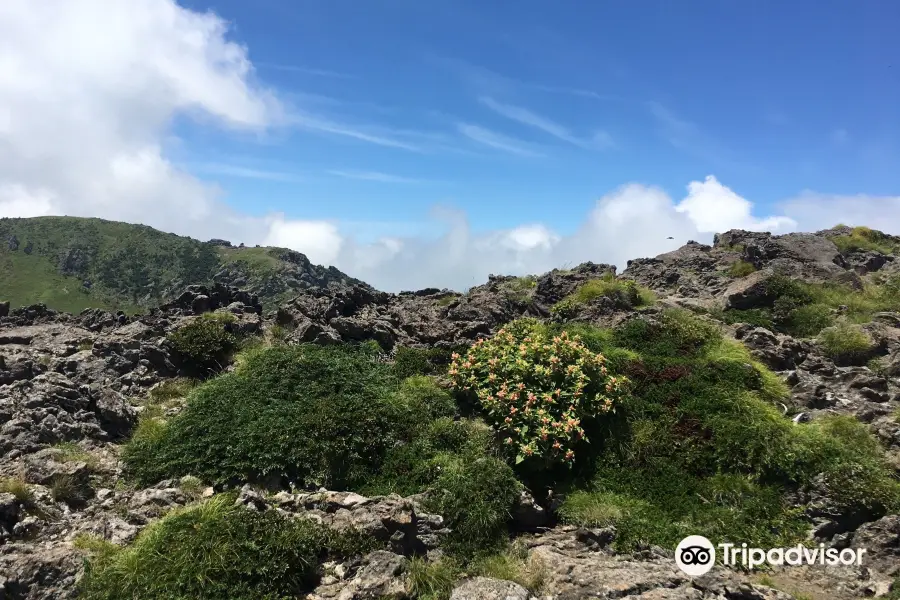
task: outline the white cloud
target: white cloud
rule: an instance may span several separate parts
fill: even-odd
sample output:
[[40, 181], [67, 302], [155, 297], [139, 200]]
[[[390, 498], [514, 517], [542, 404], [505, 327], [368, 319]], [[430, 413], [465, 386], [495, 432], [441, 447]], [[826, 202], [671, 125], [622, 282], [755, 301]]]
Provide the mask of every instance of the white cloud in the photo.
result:
[[269, 231], [266, 238], [262, 241], [262, 245], [283, 247], [302, 250], [314, 264], [330, 264], [334, 263], [343, 244], [343, 240], [335, 224], [324, 221], [309, 221], [285, 220], [281, 218], [276, 218], [271, 221]]
[[797, 223], [791, 219], [784, 217], [772, 217], [764, 219], [757, 219], [751, 215], [752, 204], [719, 182], [714, 176], [710, 175], [703, 182], [693, 181], [688, 186], [689, 195], [676, 206], [676, 211], [686, 213], [701, 232], [716, 232], [731, 228], [737, 228], [755, 231], [765, 231], [780, 232], [796, 229]]
[[900, 236], [900, 196], [874, 196], [862, 194], [854, 195], [834, 195], [822, 194], [811, 191], [805, 191], [796, 197], [786, 201], [779, 207], [783, 213], [799, 222], [804, 230], [813, 231], [830, 228], [840, 223], [853, 226], [863, 225]]

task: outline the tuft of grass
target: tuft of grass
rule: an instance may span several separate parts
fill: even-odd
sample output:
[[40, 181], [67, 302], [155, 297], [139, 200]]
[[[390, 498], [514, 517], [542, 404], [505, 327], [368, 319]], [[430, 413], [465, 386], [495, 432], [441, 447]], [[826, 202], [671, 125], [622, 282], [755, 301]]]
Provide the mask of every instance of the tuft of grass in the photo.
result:
[[477, 559], [468, 569], [472, 574], [487, 577], [514, 582], [524, 587], [535, 596], [541, 596], [544, 590], [548, 576], [547, 566], [537, 557], [530, 556], [527, 547], [521, 544], [513, 543], [505, 551]]
[[842, 322], [834, 326], [822, 330], [818, 337], [818, 341], [825, 355], [842, 364], [853, 364], [864, 362], [868, 357], [873, 349], [874, 344], [869, 335], [860, 326]]
[[290, 519], [273, 510], [256, 512], [234, 504], [235, 495], [223, 494], [196, 505], [174, 510], [142, 531], [131, 545], [121, 549], [95, 540], [82, 538], [78, 544], [89, 553], [83, 578], [79, 582], [79, 592], [88, 600], [199, 598], [214, 600], [261, 598], [271, 599], [303, 596], [315, 586], [317, 563], [333, 543], [332, 535], [320, 525], [305, 519]]
[[579, 308], [601, 297], [611, 298], [620, 306], [633, 308], [653, 304], [656, 300], [656, 296], [652, 291], [637, 284], [631, 280], [618, 279], [611, 273], [607, 273], [603, 277], [585, 282], [573, 293], [554, 305], [551, 309], [552, 313], [562, 318], [570, 318], [576, 314]]
[[87, 499], [86, 491], [83, 485], [76, 480], [76, 478], [68, 474], [58, 474], [52, 480], [50, 486], [50, 494], [53, 500], [57, 502], [62, 502], [70, 506], [74, 507], [83, 506]]
[[422, 557], [412, 557], [408, 563], [407, 590], [411, 597], [421, 600], [449, 600], [455, 583], [460, 577], [462, 570], [461, 564], [449, 557], [444, 557], [436, 561], [430, 561]]
[[728, 270], [729, 276], [733, 278], [742, 278], [758, 270], [753, 264], [746, 261], [738, 260], [731, 265]]
[[515, 278], [503, 283], [502, 288], [503, 293], [511, 300], [519, 303], [528, 302], [532, 296], [537, 284], [537, 278], [533, 275], [529, 275]]
[[24, 478], [18, 477], [6, 477], [0, 479], [0, 493], [8, 493], [13, 495], [18, 502], [28, 507], [34, 505], [35, 497], [30, 485], [25, 482]]
[[84, 340], [78, 343], [78, 351], [91, 351], [93, 348], [93, 341], [89, 340]]
[[202, 481], [198, 478], [190, 475], [186, 475], [179, 480], [179, 486], [182, 491], [190, 497], [196, 499], [200, 497], [205, 487]]
[[163, 381], [149, 391], [149, 397], [150, 403], [157, 404], [164, 403], [171, 400], [185, 398], [192, 389], [197, 385], [198, 381], [188, 378], [176, 378]]
[[90, 470], [96, 470], [99, 465], [99, 459], [94, 455], [82, 448], [77, 444], [73, 442], [62, 442], [51, 447], [56, 451], [56, 458], [63, 462], [84, 462]]
[[898, 252], [898, 245], [891, 240], [889, 236], [879, 231], [867, 227], [859, 226], [852, 229], [850, 235], [843, 235], [832, 237], [831, 239], [842, 253], [857, 251], [868, 251], [879, 252], [883, 254], [892, 254]]

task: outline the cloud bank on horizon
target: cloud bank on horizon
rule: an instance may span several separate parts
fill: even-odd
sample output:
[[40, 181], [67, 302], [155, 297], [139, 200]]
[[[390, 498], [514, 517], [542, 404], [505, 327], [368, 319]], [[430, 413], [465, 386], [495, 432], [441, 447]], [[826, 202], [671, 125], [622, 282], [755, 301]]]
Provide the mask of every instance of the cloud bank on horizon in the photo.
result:
[[[506, 229], [477, 234], [461, 211], [436, 206], [432, 217], [443, 225], [441, 236], [387, 236], [367, 242], [347, 232], [341, 221], [288, 219], [283, 214], [249, 215], [228, 206], [223, 190], [175, 166], [167, 156], [171, 124], [175, 118], [190, 117], [227, 130], [257, 134], [297, 121], [275, 91], [258, 83], [247, 49], [227, 39], [228, 24], [212, 13], [195, 13], [170, 0], [129, 0], [128, 4], [99, 0], [4, 0], [0, 5], [0, 217], [72, 215], [136, 222], [199, 239], [224, 238], [249, 244], [284, 246], [306, 253], [313, 262], [333, 265], [382, 289], [394, 291], [430, 287], [465, 288], [483, 281], [489, 273], [530, 274], [589, 260], [623, 265], [628, 259], [670, 251], [690, 239], [708, 242], [714, 233], [734, 228], [783, 232], [828, 228], [839, 222], [866, 224], [900, 233], [900, 197], [836, 196], [805, 192], [780, 204], [776, 215], [755, 216], [753, 204], [710, 175], [701, 181], [688, 182], [684, 198], [674, 200], [663, 189], [641, 183], [627, 183], [602, 195], [574, 232], [561, 234], [538, 222], [512, 224]], [[483, 101], [491, 108], [577, 145], [590, 143], [519, 108], [487, 99]], [[465, 135], [495, 144], [512, 144], [472, 125], [460, 125]]]

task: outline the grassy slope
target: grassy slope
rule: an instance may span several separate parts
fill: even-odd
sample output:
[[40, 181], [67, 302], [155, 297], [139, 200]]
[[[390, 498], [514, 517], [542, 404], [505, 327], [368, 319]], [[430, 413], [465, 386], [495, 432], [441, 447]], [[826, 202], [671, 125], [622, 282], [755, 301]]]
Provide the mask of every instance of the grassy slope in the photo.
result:
[[[250, 281], [263, 281], [283, 271], [286, 264], [275, 255], [277, 248], [228, 248], [216, 247], [194, 239], [162, 232], [146, 226], [101, 220], [70, 217], [41, 217], [28, 219], [0, 219], [0, 300], [9, 300], [13, 307], [41, 302], [56, 310], [78, 312], [88, 307], [132, 311], [152, 306], [165, 299], [168, 293], [177, 292], [186, 285], [209, 282], [214, 274], [224, 266], [230, 266]], [[65, 275], [60, 268], [63, 257], [73, 249], [84, 255], [83, 267]], [[13, 235], [19, 240], [18, 251], [9, 250], [7, 242]], [[29, 242], [33, 244], [31, 255], [23, 252]], [[90, 290], [81, 285], [84, 279], [92, 283]]]

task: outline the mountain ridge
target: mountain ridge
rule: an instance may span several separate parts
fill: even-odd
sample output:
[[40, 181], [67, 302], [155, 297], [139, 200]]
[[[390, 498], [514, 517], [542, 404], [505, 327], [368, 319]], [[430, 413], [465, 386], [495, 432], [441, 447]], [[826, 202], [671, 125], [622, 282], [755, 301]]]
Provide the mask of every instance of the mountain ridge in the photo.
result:
[[93, 218], [48, 216], [29, 218], [0, 218], [0, 296], [14, 307], [42, 303], [53, 309], [75, 313], [89, 307], [135, 313], [174, 299], [188, 285], [217, 283], [237, 286], [257, 295], [267, 307], [291, 296], [301, 289], [339, 284], [363, 284], [335, 268], [315, 265], [303, 254], [286, 248], [234, 245], [225, 240], [213, 239], [206, 242], [158, 230], [148, 226]]

